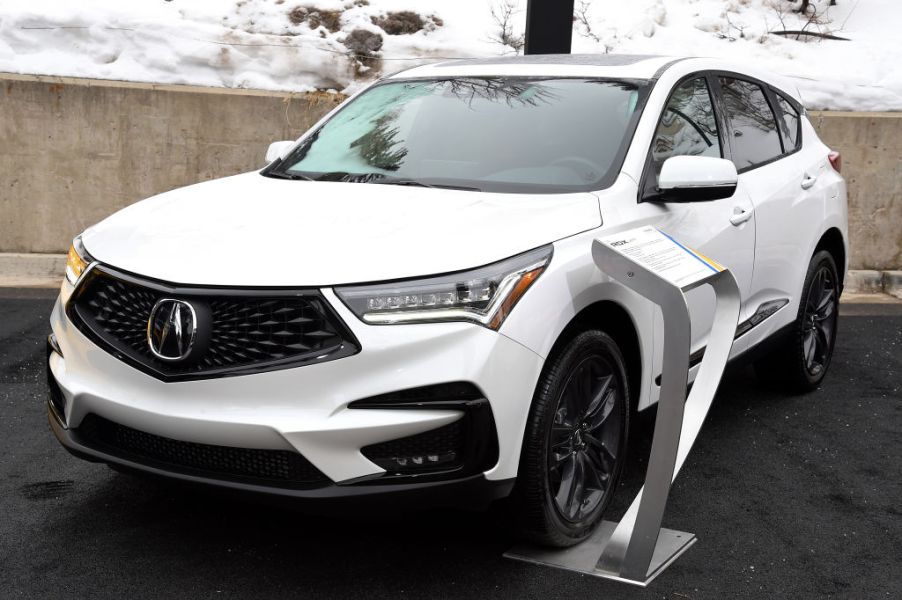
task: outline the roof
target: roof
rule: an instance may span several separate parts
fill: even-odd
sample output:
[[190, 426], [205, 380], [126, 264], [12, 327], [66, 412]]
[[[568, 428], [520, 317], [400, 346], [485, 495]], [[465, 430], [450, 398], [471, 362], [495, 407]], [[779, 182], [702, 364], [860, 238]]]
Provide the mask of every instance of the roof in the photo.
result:
[[609, 54], [550, 54], [544, 55], [506, 56], [452, 60], [433, 63], [405, 70], [391, 77], [416, 77], [479, 76], [493, 75], [572, 76], [605, 77], [633, 79], [650, 79], [656, 77], [662, 69], [677, 59], [673, 57], [646, 55]]
[[659, 79], [670, 66], [679, 63], [677, 76], [682, 72], [688, 73], [697, 70], [717, 70], [734, 71], [758, 78], [778, 87], [788, 95], [801, 102], [797, 86], [785, 77], [760, 69], [757, 65], [737, 63], [716, 58], [615, 54], [550, 54], [546, 55], [507, 56], [439, 61], [405, 70], [387, 77], [401, 79], [414, 78], [477, 77], [508, 76], [575, 77], [645, 80]]
[[454, 66], [471, 65], [507, 65], [511, 64], [550, 65], [618, 66], [632, 65], [644, 61], [662, 57], [658, 55], [601, 54], [539, 54], [531, 55], [504, 56], [484, 58], [461, 59], [442, 64]]

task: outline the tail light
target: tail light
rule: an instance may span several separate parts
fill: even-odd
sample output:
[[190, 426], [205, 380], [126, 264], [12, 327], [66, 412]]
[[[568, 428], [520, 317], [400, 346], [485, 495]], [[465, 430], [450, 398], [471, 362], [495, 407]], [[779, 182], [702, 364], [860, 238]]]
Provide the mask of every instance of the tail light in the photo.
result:
[[842, 157], [839, 151], [831, 151], [828, 156], [828, 159], [832, 167], [836, 172], [840, 173], [842, 169]]

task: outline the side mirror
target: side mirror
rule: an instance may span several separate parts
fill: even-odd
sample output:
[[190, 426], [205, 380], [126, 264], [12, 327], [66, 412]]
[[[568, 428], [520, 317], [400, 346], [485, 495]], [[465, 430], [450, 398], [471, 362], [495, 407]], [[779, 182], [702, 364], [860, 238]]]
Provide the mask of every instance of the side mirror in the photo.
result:
[[726, 159], [702, 156], [674, 156], [664, 161], [658, 180], [659, 195], [654, 200], [670, 202], [708, 201], [732, 197], [738, 184], [738, 174], [734, 164]]
[[277, 141], [270, 144], [266, 152], [265, 157], [266, 165], [277, 159], [283, 158], [284, 155], [295, 145], [295, 141]]

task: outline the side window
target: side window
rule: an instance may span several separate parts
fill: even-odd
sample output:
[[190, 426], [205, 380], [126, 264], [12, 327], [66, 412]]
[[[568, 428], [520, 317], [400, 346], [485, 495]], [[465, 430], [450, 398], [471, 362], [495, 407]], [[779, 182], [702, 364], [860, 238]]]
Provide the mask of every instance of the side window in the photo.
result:
[[730, 124], [733, 138], [731, 144], [733, 161], [737, 169], [753, 167], [782, 155], [782, 147], [774, 114], [761, 87], [754, 83], [722, 76], [720, 83], [727, 118]]
[[800, 119], [799, 114], [791, 103], [778, 93], [776, 97], [783, 116], [785, 151], [790, 152], [799, 148], [800, 144]]
[[663, 162], [668, 158], [673, 156], [696, 155], [722, 158], [720, 138], [711, 97], [705, 77], [700, 77], [681, 84], [673, 93], [663, 114], [652, 144], [652, 158], [655, 175], [659, 175]]

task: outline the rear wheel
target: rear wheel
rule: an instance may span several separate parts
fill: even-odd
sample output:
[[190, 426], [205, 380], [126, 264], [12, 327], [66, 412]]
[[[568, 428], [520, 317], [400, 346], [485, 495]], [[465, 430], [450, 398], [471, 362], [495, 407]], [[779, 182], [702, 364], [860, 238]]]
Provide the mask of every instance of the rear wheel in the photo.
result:
[[560, 547], [573, 545], [588, 536], [600, 521], [617, 485], [626, 453], [629, 412], [629, 393], [624, 359], [614, 340], [601, 331], [593, 330], [578, 334], [547, 365], [539, 381], [528, 420], [514, 499], [517, 504], [520, 530], [524, 536], [540, 543]]
[[813, 257], [808, 268], [797, 318], [786, 341], [768, 356], [755, 364], [757, 374], [764, 382], [779, 382], [784, 384], [792, 391], [803, 393], [816, 389], [825, 376], [832, 358], [837, 330], [840, 288], [839, 279], [835, 262], [828, 251], [819, 251]]

